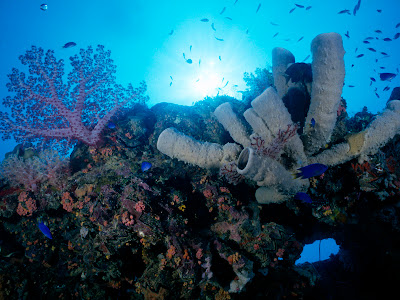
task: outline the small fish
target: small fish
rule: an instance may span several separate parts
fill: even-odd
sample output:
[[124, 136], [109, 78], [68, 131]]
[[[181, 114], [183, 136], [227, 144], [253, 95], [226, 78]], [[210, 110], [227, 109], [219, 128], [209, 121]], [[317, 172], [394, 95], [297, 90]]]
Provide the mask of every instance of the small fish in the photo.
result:
[[173, 78], [174, 77], [170, 76], [171, 80], [173, 80]]
[[354, 8], [353, 11], [353, 15], [356, 16], [356, 14], [360, 7], [361, 1], [362, 0], [358, 0], [358, 2]]
[[189, 64], [192, 64], [192, 59], [188, 59], [185, 61]]
[[299, 4], [296, 4], [294, 5], [300, 8], [304, 8], [304, 6]]
[[219, 56], [219, 60], [221, 61], [221, 56]]
[[153, 165], [149, 162], [143, 161], [145, 162], [142, 162], [141, 166], [141, 170], [144, 172], [148, 171], [152, 166]]
[[40, 8], [42, 11], [46, 11], [48, 9], [48, 5], [46, 4], [42, 4], [41, 3]]
[[227, 83], [221, 88], [224, 88], [228, 85], [229, 81], [225, 82]]
[[370, 43], [368, 40], [364, 40], [363, 43], [367, 44], [371, 44]]
[[398, 23], [395, 27], [396, 29], [400, 27], [400, 23]]
[[358, 48], [355, 48], [355, 54], [358, 50]]
[[116, 128], [116, 124], [114, 122], [110, 121], [107, 125], [107, 126], [109, 129], [113, 129]]
[[261, 4], [260, 2], [257, 8], [256, 13], [260, 10]]
[[289, 11], [289, 14], [293, 12], [296, 8], [297, 7], [293, 8]]
[[316, 163], [315, 164], [311, 164], [309, 165], [298, 169], [300, 172], [296, 174], [295, 173], [295, 178], [298, 178], [305, 179], [321, 175], [328, 169], [328, 166], [322, 164]]
[[395, 34], [393, 38], [394, 39], [398, 39], [400, 36], [400, 32], [399, 32]]
[[356, 87], [353, 85], [348, 85], [349, 89], [350, 88]]
[[391, 88], [388, 86], [387, 86], [383, 89], [383, 91], [387, 91]]
[[374, 32], [381, 34], [383, 32], [380, 30], [375, 30]]
[[75, 42], [69, 42], [65, 44], [62, 48], [68, 48], [73, 47], [77, 45]]
[[239, 1], [237, 0], [234, 2], [234, 5]]
[[370, 80], [374, 82], [376, 82], [376, 79], [372, 77], [370, 77]]
[[380, 98], [379, 94], [376, 92], [375, 91], [375, 95], [378, 97], [376, 98]]
[[364, 55], [364, 54], [360, 54], [355, 57], [358, 58], [365, 56]]
[[169, 35], [172, 35], [174, 31], [175, 30], [171, 30], [169, 33]]
[[303, 62], [310, 58], [310, 55], [306, 56], [303, 60]]
[[211, 26], [214, 31], [216, 31], [214, 24], [213, 22], [211, 25]]
[[196, 82], [199, 82], [200, 79], [197, 79]]
[[190, 53], [192, 49], [192, 45], [190, 45]]
[[343, 13], [351, 14], [350, 11], [351, 10], [346, 9], [344, 10], [342, 10], [337, 13], [338, 14], [345, 14]]
[[375, 38], [371, 37], [368, 37], [363, 40], [373, 40]]
[[273, 35], [273, 39], [275, 37], [280, 33], [278, 31], [277, 33]]
[[381, 9], [377, 9], [377, 12], [380, 13], [383, 11]]
[[313, 119], [312, 117], [311, 122], [310, 124], [311, 128], [315, 128], [315, 124], [316, 122], [314, 118]]
[[226, 8], [227, 7], [223, 7], [222, 11], [220, 12], [220, 16], [221, 15], [225, 12]]
[[209, 22], [209, 19], [205, 18], [204, 18], [199, 21], [203, 22]]
[[299, 38], [297, 42], [299, 42], [305, 37], [303, 36]]
[[215, 37], [216, 40], [220, 41], [224, 41], [224, 39]]
[[172, 84], [172, 83], [171, 81], [169, 86], [173, 85]]
[[199, 67], [201, 63], [201, 59], [199, 59]]
[[392, 39], [390, 38], [384, 38], [383, 41], [392, 41]]
[[397, 75], [393, 73], [382, 73], [378, 74], [380, 75], [380, 80], [383, 81], [390, 81], [396, 77]]
[[383, 66], [379, 67], [381, 69], [386, 69], [386, 67], [381, 67]]
[[380, 52], [381, 54], [386, 56], [389, 55], [385, 52]]
[[311, 197], [307, 194], [303, 192], [298, 192], [294, 197], [295, 200], [299, 200], [303, 202], [304, 203], [306, 203], [311, 204], [312, 202], [312, 201]]
[[224, 17], [227, 19], [231, 21], [232, 21], [232, 18], [230, 17]]
[[269, 23], [274, 26], [279, 26], [279, 24], [272, 22]]
[[249, 30], [247, 29], [245, 33], [248, 34]]
[[42, 222], [41, 222], [37, 224], [39, 225], [38, 226], [40, 230], [44, 235], [50, 239], [52, 239], [52, 235], [49, 228]]
[[366, 48], [369, 50], [373, 52], [377, 52], [376, 51], [374, 48]]
[[308, 6], [307, 8], [306, 6], [306, 11], [312, 8], [312, 6]]
[[348, 30], [345, 34], [345, 35], [348, 39], [349, 37], [350, 39], [349, 32]]

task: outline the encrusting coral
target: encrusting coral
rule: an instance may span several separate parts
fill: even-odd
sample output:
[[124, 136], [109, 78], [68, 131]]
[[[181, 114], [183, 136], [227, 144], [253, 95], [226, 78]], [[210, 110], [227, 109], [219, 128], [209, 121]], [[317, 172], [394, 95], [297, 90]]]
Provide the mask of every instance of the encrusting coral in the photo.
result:
[[[313, 59], [312, 66], [312, 84], [303, 87], [310, 90], [311, 98], [302, 137], [289, 128], [294, 125], [291, 116], [282, 99], [292, 87], [300, 85], [291, 80], [285, 72], [289, 66], [295, 62], [293, 54], [282, 48], [274, 48], [273, 53], [273, 73], [275, 88], [270, 87], [250, 103], [251, 107], [244, 112], [243, 116], [254, 132], [249, 136], [245, 124], [234, 112], [229, 102], [223, 103], [213, 113], [237, 144], [228, 143], [223, 146], [218, 144], [201, 142], [183, 134], [173, 128], [168, 128], [160, 134], [157, 144], [158, 150], [171, 157], [208, 169], [219, 168], [235, 160], [238, 173], [256, 182], [260, 187], [256, 192], [256, 198], [259, 203], [268, 203], [285, 201], [297, 193], [306, 191], [310, 181], [303, 179], [295, 179], [291, 175], [296, 169], [311, 163], [320, 163], [330, 166], [337, 165], [358, 157], [363, 160], [369, 155], [374, 154], [400, 131], [400, 100], [389, 101], [385, 110], [371, 122], [364, 131], [345, 137], [346, 141], [325, 149], [325, 145], [330, 142], [337, 118], [345, 75], [343, 41], [338, 33], [325, 33], [319, 35], [312, 41], [311, 48]], [[278, 150], [271, 156], [268, 147], [283, 148]], [[252, 142], [262, 140], [262, 145]], [[282, 159], [281, 153], [285, 153], [285, 160]], [[261, 146], [268, 150], [259, 151]], [[244, 149], [240, 152], [239, 143]]]

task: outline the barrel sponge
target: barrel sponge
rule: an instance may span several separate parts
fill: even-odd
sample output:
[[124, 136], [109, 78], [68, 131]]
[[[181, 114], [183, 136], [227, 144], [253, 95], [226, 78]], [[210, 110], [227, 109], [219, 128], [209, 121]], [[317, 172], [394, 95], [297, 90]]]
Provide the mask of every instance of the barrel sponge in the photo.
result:
[[246, 127], [239, 117], [235, 113], [232, 108], [231, 104], [229, 102], [225, 102], [217, 107], [214, 112], [214, 114], [218, 120], [223, 126], [227, 130], [234, 141], [240, 144], [244, 147], [250, 146], [250, 141], [249, 136], [246, 130]]
[[344, 56], [345, 52], [341, 36], [336, 33], [323, 33], [314, 38], [311, 45], [311, 50], [313, 57], [312, 66], [313, 80], [312, 84], [311, 101], [308, 113], [306, 120], [306, 124], [310, 124], [313, 118], [316, 124], [315, 128], [306, 127], [305, 132], [307, 137], [306, 150], [307, 154], [312, 154], [316, 152], [328, 142], [329, 142], [337, 119], [337, 111], [340, 104], [345, 75]]
[[220, 168], [223, 164], [236, 158], [241, 149], [239, 145], [229, 143], [223, 146], [215, 143], [201, 142], [178, 131], [177, 129], [170, 127], [161, 132], [157, 142], [157, 149], [161, 152], [173, 158], [208, 169], [216, 168]]
[[295, 57], [290, 51], [280, 47], [277, 47], [272, 50], [272, 71], [274, 80], [274, 84], [277, 90], [279, 97], [282, 98], [286, 94], [288, 89], [286, 77], [284, 75], [289, 64], [295, 63]]

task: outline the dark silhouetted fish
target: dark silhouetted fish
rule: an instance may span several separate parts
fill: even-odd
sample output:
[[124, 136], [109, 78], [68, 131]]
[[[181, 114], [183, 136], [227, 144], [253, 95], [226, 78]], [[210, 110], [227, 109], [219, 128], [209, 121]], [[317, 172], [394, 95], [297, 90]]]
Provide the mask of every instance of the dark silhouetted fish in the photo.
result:
[[209, 19], [205, 18], [204, 18], [199, 21], [203, 22], [209, 22]]
[[261, 4], [260, 2], [257, 8], [256, 13], [260, 10]]
[[308, 10], [312, 8], [312, 6], [308, 6], [307, 8], [306, 6], [306, 10]]
[[304, 6], [299, 4], [296, 4], [294, 5], [300, 8], [304, 8]]
[[297, 42], [299, 42], [305, 37], [303, 36], [299, 38]]
[[400, 33], [399, 32], [395, 34], [393, 38], [394, 39], [398, 39], [400, 37]]
[[383, 89], [383, 91], [387, 91], [391, 88], [388, 86], [387, 86]]
[[216, 40], [220, 41], [224, 41], [224, 39], [215, 37]]
[[349, 89], [350, 88], [356, 87], [353, 85], [348, 85]]
[[366, 48], [369, 50], [373, 52], [377, 52], [376, 51], [374, 48]]
[[303, 60], [303, 62], [310, 58], [310, 55], [307, 55]]
[[293, 12], [296, 8], [297, 7], [293, 8], [289, 11], [289, 14]]
[[68, 48], [73, 47], [77, 45], [75, 42], [69, 42], [65, 44], [62, 48]]
[[366, 40], [364, 40], [363, 43], [368, 44], [370, 44], [370, 42]]
[[375, 30], [374, 32], [381, 34], [383, 32], [380, 30]]
[[220, 13], [221, 16], [224, 12], [225, 12], [226, 8], [225, 6]]
[[384, 38], [383, 41], [388, 41], [386, 42], [391, 41], [393, 40], [390, 38]]
[[360, 54], [356, 56], [356, 58], [360, 58], [364, 56], [364, 54]]
[[175, 30], [171, 30], [169, 33], [169, 35], [172, 35], [174, 31]]
[[269, 23], [274, 26], [279, 26], [279, 24], [272, 22]]
[[381, 9], [377, 9], [377, 12], [380, 13], [383, 11]]
[[390, 81], [396, 77], [396, 74], [392, 73], [380, 73], [379, 76], [380, 74], [380, 79], [383, 81]]
[[385, 52], [379, 52], [383, 55], [387, 56], [389, 55]]
[[278, 32], [274, 34], [273, 37], [273, 38], [277, 36], [279, 33], [280, 32]]
[[342, 14], [346, 13], [350, 15], [350, 13], [351, 15], [350, 10], [346, 9], [344, 10], [342, 10], [338, 12], [338, 14]]
[[232, 18], [230, 17], [224, 17], [227, 19], [231, 21], [232, 21]]
[[375, 91], [375, 95], [378, 97], [376, 98], [380, 98], [379, 94], [376, 92]]
[[363, 40], [371, 40], [375, 38], [372, 37], [368, 37]]
[[358, 0], [358, 2], [354, 8], [353, 11], [353, 15], [356, 16], [356, 14], [359, 9], [361, 4], [361, 0]]
[[400, 27], [400, 23], [398, 23], [395, 27], [395, 28], [399, 28]]
[[376, 82], [376, 79], [372, 77], [370, 77], [371, 81]]
[[211, 25], [211, 26], [214, 31], [216, 31], [214, 24], [213, 22]]
[[345, 34], [345, 35], [348, 39], [349, 37], [350, 39], [349, 32], [348, 30]]

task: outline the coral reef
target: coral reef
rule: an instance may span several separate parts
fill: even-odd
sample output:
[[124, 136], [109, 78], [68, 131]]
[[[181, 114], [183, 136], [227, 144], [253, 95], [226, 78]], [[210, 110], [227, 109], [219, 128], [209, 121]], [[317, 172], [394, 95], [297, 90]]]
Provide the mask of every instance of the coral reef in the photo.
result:
[[[250, 149], [252, 137], [260, 137], [265, 145], [270, 145], [285, 127], [293, 123], [292, 117], [282, 100], [285, 94], [299, 85], [299, 79], [292, 81], [285, 72], [290, 64], [294, 63], [294, 56], [287, 50], [278, 47], [273, 50], [273, 74], [276, 91], [273, 87], [267, 88], [263, 93], [251, 102], [251, 107], [242, 114], [253, 131], [252, 135], [247, 134], [247, 125], [237, 116], [228, 102], [220, 105], [214, 112], [215, 116], [227, 131], [235, 142], [244, 148], [236, 163], [238, 167], [237, 172], [254, 181], [260, 186], [256, 193], [256, 198], [259, 203], [281, 202], [290, 198], [298, 192], [305, 191], [308, 187], [308, 181], [290, 178], [290, 172], [309, 163], [320, 163], [332, 166], [346, 162], [358, 156], [361, 161], [366, 159], [366, 155], [374, 154], [397, 134], [400, 128], [400, 120], [399, 115], [400, 101], [394, 100], [388, 102], [387, 107], [365, 130], [346, 137], [346, 143], [329, 144], [336, 125], [341, 102], [341, 96], [345, 73], [343, 56], [345, 52], [343, 48], [341, 36], [336, 33], [319, 34], [312, 42], [311, 51], [313, 56], [312, 69], [311, 99], [309, 108], [306, 116], [302, 135], [295, 134], [289, 139], [284, 142], [285, 146], [284, 154], [289, 159], [290, 163], [279, 157], [274, 157], [271, 161], [271, 155], [262, 155]], [[181, 146], [190, 141], [194, 143], [193, 139], [174, 130], [175, 135], [180, 135], [180, 145], [176, 147], [175, 140], [161, 133], [157, 145], [160, 151], [170, 156], [206, 168], [205, 162], [196, 163], [196, 159], [187, 159], [195, 156], [193, 146], [187, 154], [186, 148]], [[212, 163], [212, 167], [226, 165], [226, 157], [220, 150], [218, 155], [208, 152], [206, 156]], [[199, 152], [203, 147], [203, 142], [195, 141]], [[250, 168], [254, 168], [250, 172], [246, 171]], [[166, 151], [166, 148], [176, 150]], [[236, 154], [231, 151], [230, 156]], [[263, 178], [260, 173], [265, 174]]]

